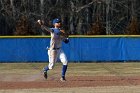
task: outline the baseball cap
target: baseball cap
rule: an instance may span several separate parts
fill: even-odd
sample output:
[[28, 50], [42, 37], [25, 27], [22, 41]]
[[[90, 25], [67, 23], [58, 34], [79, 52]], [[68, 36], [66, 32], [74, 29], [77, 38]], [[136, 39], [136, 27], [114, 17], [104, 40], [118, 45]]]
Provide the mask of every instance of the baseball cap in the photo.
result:
[[53, 24], [58, 23], [62, 21], [58, 18], [55, 18], [55, 20], [54, 18], [52, 22]]

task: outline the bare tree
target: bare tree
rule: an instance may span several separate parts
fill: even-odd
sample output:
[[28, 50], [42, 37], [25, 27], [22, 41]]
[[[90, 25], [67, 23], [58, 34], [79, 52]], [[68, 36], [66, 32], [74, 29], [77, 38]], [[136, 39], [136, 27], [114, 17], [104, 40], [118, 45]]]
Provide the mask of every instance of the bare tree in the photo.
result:
[[[140, 28], [138, 25], [140, 24], [140, 1], [138, 0], [0, 0], [0, 16], [1, 20], [0, 21], [0, 25], [3, 29], [1, 33], [1, 35], [5, 35], [12, 34], [14, 33], [12, 32], [17, 30], [15, 29], [17, 25], [15, 23], [19, 20], [21, 16], [26, 16], [28, 20], [26, 24], [32, 24], [31, 29], [35, 29], [36, 32], [36, 21], [39, 19], [45, 20], [45, 24], [51, 27], [51, 20], [57, 17], [57, 18], [61, 18], [65, 29], [69, 34], [73, 34], [84, 35], [91, 32], [89, 31], [94, 28], [98, 28], [99, 24], [101, 24], [101, 27], [105, 29], [106, 34], [112, 35], [117, 34], [128, 34], [128, 31], [133, 32], [129, 29], [132, 27], [132, 23], [136, 24], [134, 28], [138, 29], [138, 32]], [[95, 32], [95, 34], [100, 34], [96, 32]], [[96, 19], [100, 18], [99, 19], [99, 20]], [[137, 34], [139, 34], [138, 33], [134, 33]]]
[[126, 30], [126, 34], [132, 35], [136, 35], [140, 34], [140, 32], [138, 32], [138, 21], [137, 16], [135, 11], [136, 9], [135, 8], [136, 4], [136, 0], [132, 0], [134, 1], [130, 1], [132, 2], [131, 5], [131, 18], [130, 22], [127, 27]]
[[29, 24], [28, 19], [26, 16], [21, 16], [21, 17], [18, 21], [16, 25], [16, 30], [14, 34], [15, 35], [34, 35], [35, 34], [33, 30], [31, 25]]

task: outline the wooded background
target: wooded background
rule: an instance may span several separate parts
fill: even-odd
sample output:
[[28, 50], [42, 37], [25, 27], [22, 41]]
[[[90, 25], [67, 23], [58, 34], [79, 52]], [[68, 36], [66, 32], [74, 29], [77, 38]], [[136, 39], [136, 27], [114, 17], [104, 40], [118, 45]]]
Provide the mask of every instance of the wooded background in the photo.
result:
[[139, 27], [140, 21], [140, 0], [0, 0], [0, 35], [39, 35], [50, 34], [48, 33], [42, 33], [42, 32], [38, 24], [37, 25], [37, 20], [40, 19], [44, 20], [46, 25], [50, 27], [52, 27], [51, 23], [52, 19], [57, 18], [61, 18], [63, 26], [63, 30], [64, 29], [72, 35], [139, 35], [140, 33], [140, 25]]

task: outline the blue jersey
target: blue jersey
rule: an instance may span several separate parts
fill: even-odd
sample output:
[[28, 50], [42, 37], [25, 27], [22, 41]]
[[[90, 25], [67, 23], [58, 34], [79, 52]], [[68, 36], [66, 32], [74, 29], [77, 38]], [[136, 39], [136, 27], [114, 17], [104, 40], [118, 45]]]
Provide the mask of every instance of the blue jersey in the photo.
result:
[[60, 36], [60, 29], [58, 28], [49, 28], [51, 29], [51, 33], [50, 31], [51, 35], [50, 48], [51, 49], [57, 48], [61, 48], [62, 44], [63, 37]]

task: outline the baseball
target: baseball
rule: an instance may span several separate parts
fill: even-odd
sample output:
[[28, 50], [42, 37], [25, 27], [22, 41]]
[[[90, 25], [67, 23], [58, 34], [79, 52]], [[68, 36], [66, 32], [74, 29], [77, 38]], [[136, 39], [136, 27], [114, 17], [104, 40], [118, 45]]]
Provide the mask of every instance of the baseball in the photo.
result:
[[36, 21], [40, 23], [40, 20]]

